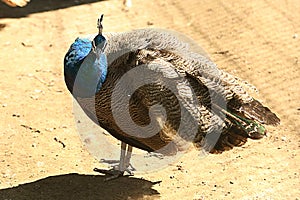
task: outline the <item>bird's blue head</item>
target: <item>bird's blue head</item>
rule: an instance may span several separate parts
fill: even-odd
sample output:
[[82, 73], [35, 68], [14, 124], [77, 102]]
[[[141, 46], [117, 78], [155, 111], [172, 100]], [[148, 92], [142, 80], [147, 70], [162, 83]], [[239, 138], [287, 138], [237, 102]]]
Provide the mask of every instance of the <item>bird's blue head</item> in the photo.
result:
[[104, 51], [106, 44], [106, 38], [102, 34], [103, 25], [102, 27], [103, 14], [101, 16], [98, 20], [97, 26], [99, 30], [99, 32], [92, 41], [88, 39], [77, 38], [70, 48], [65, 57], [64, 62], [64, 71], [65, 81], [68, 88], [71, 93], [76, 97], [91, 97], [95, 95], [100, 90], [102, 86], [105, 81], [107, 73], [107, 59]]

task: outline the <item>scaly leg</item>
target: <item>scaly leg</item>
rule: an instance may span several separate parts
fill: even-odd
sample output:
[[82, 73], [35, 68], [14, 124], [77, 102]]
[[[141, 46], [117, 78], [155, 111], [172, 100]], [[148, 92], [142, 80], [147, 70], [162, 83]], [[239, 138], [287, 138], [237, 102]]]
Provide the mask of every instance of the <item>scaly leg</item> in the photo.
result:
[[[120, 159], [118, 167], [114, 167], [113, 169], [109, 170], [95, 168], [94, 171], [108, 175], [110, 175], [109, 177], [104, 180], [110, 180], [123, 176], [125, 171], [132, 175], [132, 173], [129, 168], [130, 165], [132, 168], [132, 170], [136, 170], [131, 166], [130, 161], [130, 160], [132, 152], [132, 146], [125, 144], [127, 143], [121, 142], [121, 150]], [[126, 149], [127, 145], [128, 147], [126, 151]], [[106, 161], [104, 160], [103, 160], [104, 162]]]
[[133, 175], [133, 172], [131, 172], [137, 170], [131, 165], [130, 161], [132, 153], [132, 151], [133, 147], [129, 145], [128, 144], [127, 153], [125, 157], [125, 171], [129, 173], [131, 175]]

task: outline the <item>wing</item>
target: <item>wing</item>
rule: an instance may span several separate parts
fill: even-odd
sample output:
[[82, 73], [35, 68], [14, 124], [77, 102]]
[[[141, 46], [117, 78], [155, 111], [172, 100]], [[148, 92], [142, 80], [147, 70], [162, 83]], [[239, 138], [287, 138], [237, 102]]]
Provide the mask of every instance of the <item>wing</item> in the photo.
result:
[[[162, 50], [144, 50], [144, 58], [151, 58], [154, 60], [160, 60], [161, 63], [165, 62], [172, 66], [175, 70], [183, 75], [185, 73], [185, 77], [189, 82], [192, 89], [198, 100], [196, 109], [192, 107], [186, 107], [189, 112], [194, 113], [191, 109], [198, 110], [203, 118], [200, 118], [199, 125], [202, 125], [202, 129], [200, 129], [194, 141], [197, 144], [201, 144], [203, 148], [212, 152], [221, 152], [243, 144], [247, 141], [247, 138], [261, 138], [265, 132], [265, 128], [258, 123], [262, 123], [272, 125], [278, 125], [280, 121], [278, 117], [268, 108], [264, 106], [258, 101], [250, 96], [235, 80], [232, 75], [226, 73], [212, 67], [209, 60], [204, 61], [202, 56], [197, 59], [197, 54], [194, 58], [181, 56], [173, 52]], [[181, 101], [186, 102], [186, 97], [179, 96]], [[221, 112], [223, 109], [228, 111]], [[218, 109], [213, 109], [217, 106]]]
[[[150, 54], [156, 52], [151, 50], [142, 49], [132, 52], [125, 53], [110, 63], [106, 80], [101, 89], [96, 95], [95, 104], [91, 103], [83, 103], [82, 108], [90, 113], [94, 109], [94, 119], [96, 118], [101, 126], [108, 131], [115, 137], [133, 146], [149, 151], [156, 151], [165, 154], [174, 154], [178, 151], [182, 151], [188, 149], [194, 140], [209, 129], [215, 129], [219, 122], [224, 123], [216, 118], [219, 117], [211, 114], [204, 106], [197, 102], [197, 98], [193, 92], [184, 72], [178, 70], [172, 64]], [[206, 123], [203, 121], [212, 121], [213, 127]]]

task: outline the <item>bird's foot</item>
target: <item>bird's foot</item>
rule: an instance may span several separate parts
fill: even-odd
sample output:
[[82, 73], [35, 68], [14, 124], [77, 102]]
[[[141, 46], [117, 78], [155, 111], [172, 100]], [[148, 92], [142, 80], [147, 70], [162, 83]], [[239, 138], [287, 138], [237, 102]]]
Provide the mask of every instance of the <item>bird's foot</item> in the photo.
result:
[[[105, 178], [105, 181], [116, 179], [116, 178], [124, 176], [132, 176], [134, 175], [133, 171], [137, 170], [129, 163], [126, 163], [126, 165], [124, 169], [122, 171], [120, 168], [120, 161], [118, 160], [111, 160], [101, 159], [102, 164], [103, 163], [106, 163], [110, 165], [111, 169], [107, 170], [108, 169], [102, 169], [94, 168], [94, 171], [97, 172], [104, 174], [108, 176], [109, 177]], [[126, 171], [126, 173], [128, 174], [124, 175]]]
[[126, 172], [130, 175], [127, 176], [132, 176], [133, 174], [132, 170], [133, 171], [135, 171], [135, 168], [130, 164], [130, 160], [132, 152], [132, 146], [128, 145], [128, 149], [127, 146], [127, 144], [123, 142], [121, 142], [121, 152], [120, 159], [119, 161], [113, 160], [109, 160], [101, 159], [102, 164], [103, 163], [107, 163], [111, 165], [113, 165], [111, 170], [107, 170], [95, 168], [94, 171], [104, 174], [108, 175], [109, 177], [105, 179], [105, 181], [115, 179], [121, 176], [124, 176], [124, 172]]
[[99, 173], [107, 175], [107, 177], [103, 180], [106, 181], [107, 181], [119, 178], [120, 177], [124, 176], [124, 172], [122, 172], [118, 170], [110, 169], [111, 170], [102, 169], [94, 168], [94, 171]]
[[[111, 166], [113, 170], [119, 170], [120, 164], [119, 165], [120, 161], [118, 160], [111, 160], [101, 159], [100, 161], [101, 163], [105, 163], [110, 165], [110, 168]], [[125, 171], [129, 173], [129, 174], [133, 174], [132, 170], [133, 171], [137, 171], [136, 170], [131, 163], [125, 163]]]
[[[133, 176], [133, 174], [129, 169], [125, 169], [125, 171], [121, 171], [115, 168], [118, 168], [116, 167], [112, 167], [114, 168], [107, 170], [108, 169], [104, 169], [94, 168], [94, 171], [99, 173], [107, 175], [107, 178], [106, 176], [105, 181], [107, 181], [111, 180], [116, 179], [123, 176]], [[124, 175], [124, 172], [127, 172], [128, 174], [129, 175]]]

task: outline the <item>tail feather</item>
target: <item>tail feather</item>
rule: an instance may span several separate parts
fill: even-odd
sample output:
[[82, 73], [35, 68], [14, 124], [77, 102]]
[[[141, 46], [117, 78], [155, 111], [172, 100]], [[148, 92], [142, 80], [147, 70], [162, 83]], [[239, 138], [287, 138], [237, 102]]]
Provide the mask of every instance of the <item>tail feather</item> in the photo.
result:
[[[204, 149], [211, 152], [220, 152], [231, 149], [235, 146], [242, 146], [247, 140], [247, 138], [255, 139], [259, 139], [265, 136], [266, 130], [262, 124], [273, 125], [278, 125], [280, 122], [279, 118], [268, 108], [264, 106], [258, 101], [252, 98], [233, 76], [227, 73], [217, 69], [215, 65], [202, 58], [183, 57], [172, 52], [160, 50], [155, 52], [154, 58], [159, 57], [173, 65], [178, 72], [184, 73], [198, 99], [200, 105], [205, 107], [212, 113], [220, 116], [226, 116], [225, 123], [227, 126], [223, 127], [222, 133], [220, 136], [216, 133], [212, 132], [207, 132], [195, 140], [196, 146], [200, 145]], [[215, 105], [219, 102], [224, 102], [224, 100], [228, 101], [226, 108], [220, 105]], [[203, 123], [207, 123], [204, 119]], [[218, 138], [217, 144], [216, 142], [216, 138]]]
[[[208, 133], [210, 134], [205, 136], [207, 137], [202, 138], [201, 142], [195, 144], [197, 148], [204, 150], [210, 153], [216, 154], [233, 149], [235, 147], [239, 147], [243, 145], [247, 142], [248, 136], [246, 132], [242, 129], [236, 125], [233, 125], [228, 128], [223, 130], [223, 131], [220, 136], [216, 133]], [[216, 140], [217, 137], [217, 142]]]
[[251, 102], [247, 103], [240, 103], [242, 102], [238, 100], [234, 98], [228, 102], [228, 109], [231, 110], [238, 115], [258, 122], [263, 124], [276, 126], [280, 124], [280, 120], [269, 108], [262, 105], [258, 100], [254, 99]]
[[210, 136], [206, 137], [202, 142], [202, 146], [211, 153], [221, 153], [224, 151], [230, 150], [236, 146], [241, 146], [246, 143], [248, 138], [254, 139], [258, 139], [263, 138], [266, 134], [266, 128], [261, 124], [277, 125], [280, 123], [280, 119], [273, 113], [271, 112], [269, 108], [265, 107], [258, 101], [254, 99], [251, 103], [240, 103], [240, 101], [236, 99], [232, 99], [229, 103], [227, 111], [221, 108], [216, 105], [212, 105], [220, 112], [226, 115], [226, 121], [227, 127], [224, 128], [215, 145], [211, 148], [215, 141], [209, 138], [215, 138]]
[[237, 126], [231, 126], [230, 128], [220, 135], [219, 139], [218, 140], [213, 149], [210, 150], [210, 153], [214, 153], [214, 154], [233, 149], [235, 147], [239, 147], [243, 145], [247, 142], [247, 138], [248, 138], [247, 134]]

